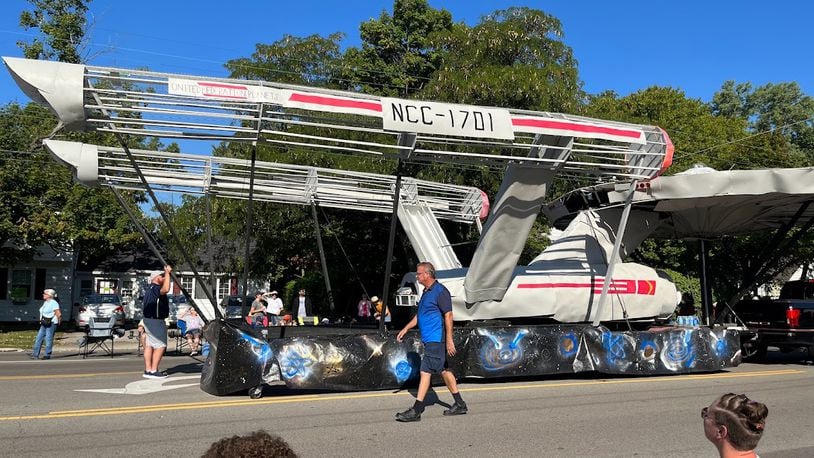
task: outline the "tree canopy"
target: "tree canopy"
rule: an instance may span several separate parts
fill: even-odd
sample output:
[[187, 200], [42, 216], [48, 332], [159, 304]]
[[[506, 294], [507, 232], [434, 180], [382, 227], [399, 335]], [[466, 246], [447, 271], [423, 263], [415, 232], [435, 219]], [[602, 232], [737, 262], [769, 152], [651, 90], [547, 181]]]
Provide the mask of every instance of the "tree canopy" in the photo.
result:
[[26, 58], [34, 59], [57, 60], [62, 62], [75, 63], [81, 63], [80, 49], [85, 40], [87, 22], [86, 15], [91, 0], [29, 0], [33, 9], [21, 12], [19, 23], [24, 30], [39, 29], [41, 37], [34, 38], [29, 42], [21, 41], [17, 43], [22, 49]]

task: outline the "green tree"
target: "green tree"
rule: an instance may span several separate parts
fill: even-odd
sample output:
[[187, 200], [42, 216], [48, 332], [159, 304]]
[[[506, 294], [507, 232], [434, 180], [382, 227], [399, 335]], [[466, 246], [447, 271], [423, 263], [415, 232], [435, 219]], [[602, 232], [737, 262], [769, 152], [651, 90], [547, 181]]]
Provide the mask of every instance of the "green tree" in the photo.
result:
[[591, 97], [586, 110], [589, 116], [659, 126], [668, 133], [675, 147], [674, 163], [665, 173], [674, 174], [700, 163], [719, 170], [802, 166], [806, 158], [779, 133], [755, 136], [750, 133], [748, 120], [738, 117], [716, 115], [709, 105], [698, 99], [689, 98], [679, 89], [653, 86], [621, 98], [613, 92], [605, 92]]
[[783, 136], [797, 150], [806, 157], [807, 164], [814, 163], [814, 99], [803, 93], [797, 82], [791, 82], [776, 84], [767, 84], [754, 89], [750, 83], [741, 83], [737, 84], [733, 81], [726, 81], [714, 95], [710, 104], [713, 112], [722, 116], [746, 120], [753, 135], [768, 135]]
[[30, 42], [20, 41], [16, 43], [22, 49], [26, 58], [34, 59], [57, 60], [62, 62], [75, 63], [81, 63], [80, 48], [85, 38], [87, 22], [85, 15], [91, 0], [28, 0], [34, 10], [21, 12], [19, 23], [24, 30], [39, 29], [43, 37], [33, 38]]
[[100, 256], [134, 242], [139, 236], [130, 229], [125, 215], [109, 190], [101, 188], [90, 188], [73, 183], [68, 168], [56, 164], [39, 145], [39, 140], [49, 133], [57, 122], [48, 110], [36, 104], [30, 104], [23, 108], [14, 103], [0, 109], [0, 196], [4, 204], [0, 210], [0, 264], [10, 265], [31, 258], [40, 246], [46, 245], [58, 250], [78, 251], [88, 256]]
[[362, 42], [361, 48], [348, 48], [344, 55], [341, 76], [346, 87], [366, 93], [393, 96], [408, 96], [421, 89], [440, 64], [442, 56], [431, 44], [430, 38], [435, 32], [452, 30], [452, 17], [448, 10], [431, 8], [426, 0], [395, 0], [392, 15], [387, 12], [382, 12], [378, 19], [372, 19], [361, 24], [360, 31]]
[[524, 7], [496, 11], [482, 18], [474, 28], [458, 22], [451, 30], [440, 31], [432, 35], [432, 44], [442, 58], [440, 68], [431, 77], [421, 96], [431, 99], [514, 108], [575, 113], [580, 111], [583, 94], [578, 76], [577, 64], [572, 51], [562, 40], [563, 32], [560, 21], [542, 11]]
[[326, 37], [315, 35], [303, 38], [286, 35], [281, 39], [271, 44], [257, 44], [255, 51], [251, 57], [228, 60], [225, 66], [230, 72], [230, 77], [235, 78], [255, 79], [294, 84], [301, 84], [322, 87], [336, 87], [335, 74], [341, 58], [340, 42], [345, 36], [341, 33], [334, 33]]

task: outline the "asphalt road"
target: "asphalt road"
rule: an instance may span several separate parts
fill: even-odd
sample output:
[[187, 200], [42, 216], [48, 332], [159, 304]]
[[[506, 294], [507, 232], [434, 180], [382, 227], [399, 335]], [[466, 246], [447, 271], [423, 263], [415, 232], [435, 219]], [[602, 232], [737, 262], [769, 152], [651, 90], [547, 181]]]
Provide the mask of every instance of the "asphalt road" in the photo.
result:
[[[303, 457], [430, 456], [643, 456], [712, 457], [718, 455], [703, 435], [700, 409], [724, 392], [743, 392], [766, 403], [770, 410], [766, 433], [758, 449], [762, 457], [814, 457], [814, 365], [771, 351], [767, 363], [745, 364], [725, 372], [661, 377], [610, 377], [593, 374], [498, 382], [466, 381], [460, 388], [470, 408], [469, 415], [443, 418], [441, 404], [429, 406], [420, 423], [403, 424], [393, 421], [393, 414], [413, 404], [411, 391], [379, 391], [344, 393], [291, 392], [282, 387], [267, 387], [262, 399], [253, 400], [244, 394], [216, 398], [198, 389], [200, 362], [187, 356], [168, 356], [162, 365], [172, 376], [158, 381], [141, 379], [142, 363], [135, 353], [83, 360], [65, 353], [49, 361], [31, 361], [22, 353], [0, 353], [0, 456], [200, 456], [217, 438], [264, 429], [282, 436]], [[437, 388], [439, 403], [450, 403], [451, 397], [442, 386]]]

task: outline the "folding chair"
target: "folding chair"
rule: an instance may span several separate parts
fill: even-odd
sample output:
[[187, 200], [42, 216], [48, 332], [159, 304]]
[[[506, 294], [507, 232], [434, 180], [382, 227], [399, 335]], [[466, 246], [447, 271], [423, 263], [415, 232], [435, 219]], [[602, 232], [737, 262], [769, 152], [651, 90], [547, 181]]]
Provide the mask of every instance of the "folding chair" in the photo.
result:
[[185, 335], [186, 333], [186, 320], [178, 319], [176, 323], [177, 329], [177, 333], [175, 334], [176, 342], [176, 353], [179, 355], [184, 347], [188, 346]]
[[96, 323], [94, 318], [90, 316], [89, 323], [84, 341], [80, 346], [80, 350], [84, 358], [98, 349], [102, 350], [113, 358], [114, 352], [114, 329], [116, 321], [116, 317], [114, 314], [107, 323]]

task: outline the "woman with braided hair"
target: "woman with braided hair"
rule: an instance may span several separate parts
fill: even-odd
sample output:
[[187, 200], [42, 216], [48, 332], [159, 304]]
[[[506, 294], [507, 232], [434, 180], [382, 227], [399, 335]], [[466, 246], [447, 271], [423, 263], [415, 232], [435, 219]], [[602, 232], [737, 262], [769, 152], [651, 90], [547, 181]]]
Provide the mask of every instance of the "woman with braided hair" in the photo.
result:
[[708, 407], [704, 407], [701, 412], [704, 424], [705, 436], [718, 448], [719, 456], [723, 458], [736, 457], [755, 457], [759, 456], [754, 451], [765, 429], [765, 420], [768, 414], [768, 409], [765, 404], [751, 400], [744, 394], [727, 393], [717, 399]]

